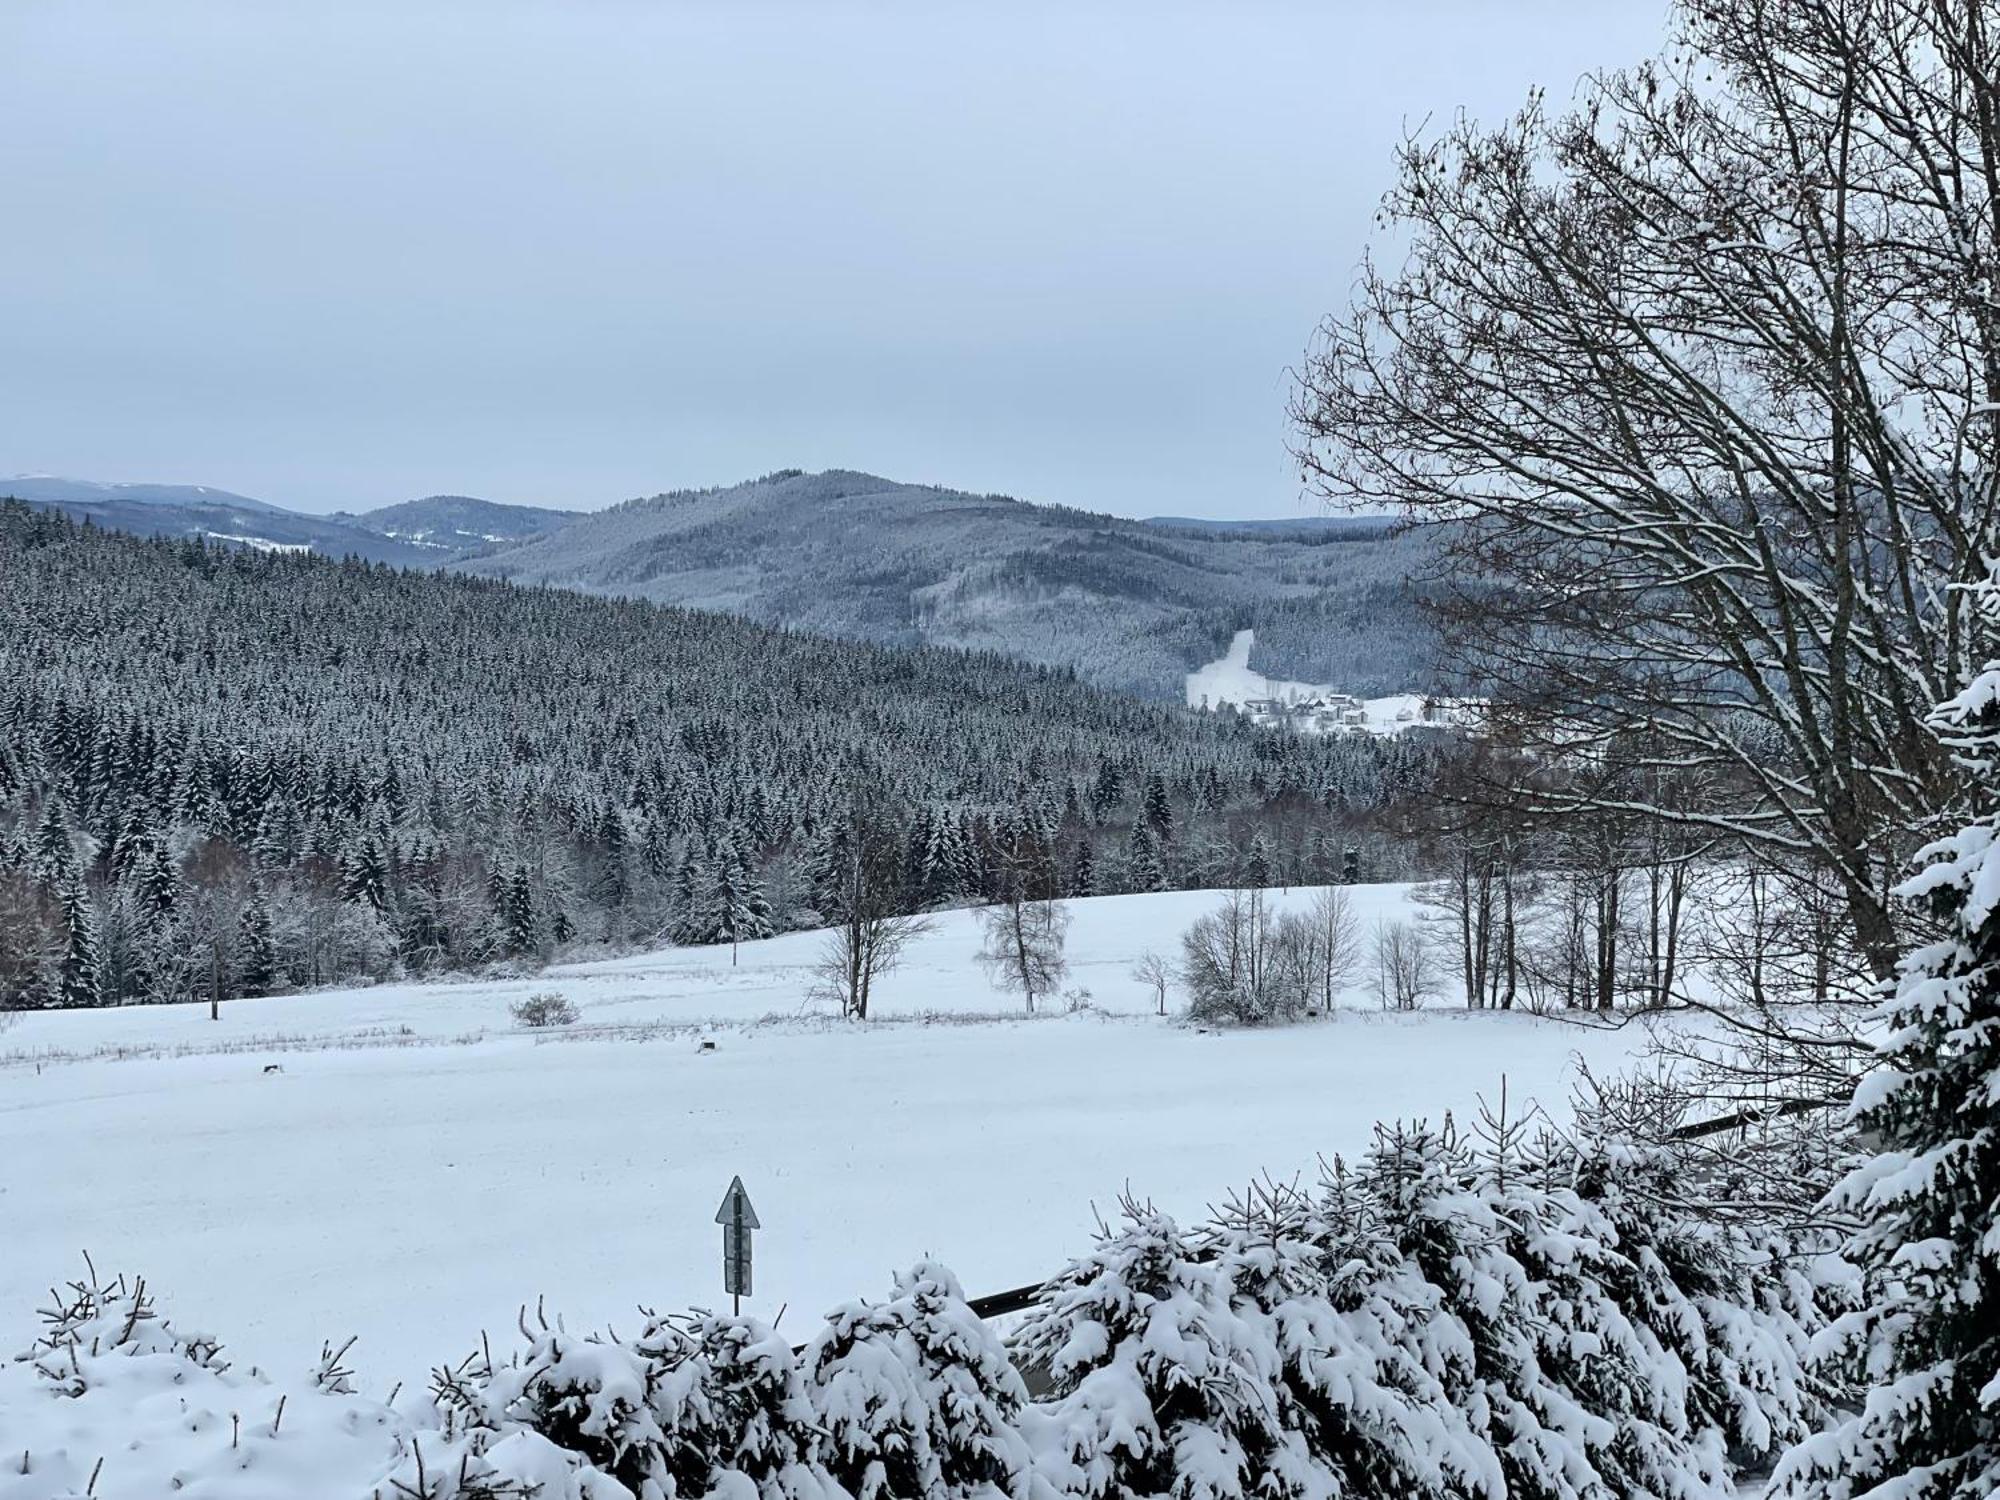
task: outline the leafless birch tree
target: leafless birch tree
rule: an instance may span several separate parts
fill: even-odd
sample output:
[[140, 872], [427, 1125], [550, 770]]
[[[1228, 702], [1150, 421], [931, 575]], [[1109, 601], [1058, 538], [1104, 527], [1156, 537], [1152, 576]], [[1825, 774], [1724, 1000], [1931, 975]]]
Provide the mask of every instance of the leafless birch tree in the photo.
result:
[[1021, 994], [1030, 1013], [1035, 1011], [1037, 999], [1052, 993], [1069, 971], [1064, 946], [1070, 919], [1068, 908], [1058, 901], [1029, 899], [1019, 891], [1013, 897], [981, 911], [983, 942], [978, 957], [996, 986]]

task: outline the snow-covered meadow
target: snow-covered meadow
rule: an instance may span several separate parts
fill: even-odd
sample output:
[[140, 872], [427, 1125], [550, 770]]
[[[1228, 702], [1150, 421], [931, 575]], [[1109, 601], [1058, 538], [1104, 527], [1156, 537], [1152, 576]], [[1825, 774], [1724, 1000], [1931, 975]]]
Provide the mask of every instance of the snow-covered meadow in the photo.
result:
[[[218, 1334], [240, 1364], [294, 1372], [351, 1333], [363, 1388], [378, 1393], [470, 1348], [543, 1292], [574, 1328], [631, 1321], [635, 1306], [722, 1305], [716, 1201], [740, 1172], [762, 1218], [752, 1310], [804, 1330], [836, 1301], [886, 1291], [892, 1271], [927, 1253], [953, 1267], [972, 1295], [1040, 1279], [1088, 1246], [1095, 1216], [1126, 1188], [1189, 1216], [1261, 1173], [1313, 1173], [1318, 1155], [1359, 1150], [1378, 1119], [1470, 1111], [1507, 1076], [1511, 1098], [1563, 1109], [1578, 1060], [1613, 1069], [1639, 1037], [1520, 1014], [1379, 1012], [1359, 991], [1333, 1020], [1264, 1032], [1207, 1033], [1153, 1014], [1153, 992], [1129, 973], [1144, 951], [1171, 952], [1183, 927], [1218, 900], [1209, 892], [1075, 901], [1070, 982], [1091, 992], [1087, 1010], [1028, 1018], [978, 968], [975, 913], [944, 914], [878, 991], [879, 1020], [857, 1026], [816, 1011], [804, 998], [815, 933], [726, 949], [671, 949], [514, 980], [393, 986], [233, 1003], [212, 1023], [204, 1006], [29, 1014], [0, 1036], [0, 1327], [21, 1343], [35, 1308], [92, 1253], [99, 1269], [143, 1272], [171, 1317]], [[578, 1004], [581, 1022], [560, 1034], [518, 1030], [509, 1002], [553, 987]], [[1411, 914], [1401, 887], [1355, 888], [1362, 924]]]

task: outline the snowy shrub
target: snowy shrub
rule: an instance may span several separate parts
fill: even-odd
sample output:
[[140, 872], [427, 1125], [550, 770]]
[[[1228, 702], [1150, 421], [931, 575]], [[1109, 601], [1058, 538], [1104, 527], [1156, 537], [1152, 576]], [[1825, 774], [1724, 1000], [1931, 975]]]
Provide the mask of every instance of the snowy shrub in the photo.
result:
[[[163, 1357], [218, 1375], [230, 1368], [214, 1338], [177, 1328], [157, 1314], [143, 1279], [100, 1282], [91, 1267], [87, 1279], [70, 1282], [66, 1292], [52, 1292], [52, 1304], [41, 1313], [44, 1329], [21, 1359], [61, 1395], [76, 1398], [90, 1390], [91, 1373], [105, 1369], [105, 1359]], [[92, 1356], [87, 1367], [83, 1355]]]
[[1276, 1353], [1262, 1329], [1237, 1315], [1227, 1282], [1216, 1266], [1199, 1261], [1171, 1218], [1127, 1200], [1125, 1226], [1051, 1282], [1016, 1344], [1020, 1358], [1046, 1366], [1056, 1393], [1030, 1423], [1042, 1474], [1060, 1493], [1095, 1500], [1133, 1500], [1170, 1493], [1185, 1500], [1224, 1500], [1224, 1496], [1333, 1496], [1332, 1478], [1279, 1423]]
[[636, 1492], [660, 1467], [663, 1439], [650, 1408], [656, 1376], [650, 1362], [634, 1349], [608, 1338], [577, 1338], [544, 1324], [506, 1366], [496, 1368], [479, 1356], [434, 1376], [433, 1390], [439, 1406], [453, 1418], [447, 1431], [484, 1431], [502, 1436], [518, 1431], [528, 1431]]
[[1262, 890], [1232, 891], [1221, 907], [1197, 919], [1183, 935], [1180, 977], [1188, 995], [1188, 1015], [1195, 1021], [1240, 1025], [1260, 1025], [1295, 1016], [1305, 1007], [1296, 993], [1280, 985], [1280, 924], [1272, 915]]
[[657, 1476], [661, 1496], [717, 1496], [727, 1500], [838, 1500], [841, 1492], [818, 1462], [818, 1427], [796, 1356], [787, 1340], [754, 1318], [699, 1314], [685, 1319], [654, 1319], [634, 1344], [660, 1372], [652, 1407], [664, 1444], [664, 1472]]
[[527, 1346], [501, 1367], [482, 1354], [435, 1376], [434, 1391], [451, 1435], [531, 1433], [623, 1487], [611, 1493], [651, 1497], [754, 1496], [770, 1500], [815, 1500], [840, 1494], [816, 1463], [817, 1427], [791, 1345], [755, 1319], [703, 1315], [651, 1319], [629, 1343], [607, 1334], [577, 1338], [541, 1319], [532, 1330], [522, 1319]]
[[582, 1464], [571, 1454], [531, 1432], [516, 1432], [489, 1440], [482, 1435], [456, 1440], [440, 1440], [423, 1434], [412, 1437], [409, 1456], [382, 1488], [372, 1493], [386, 1500], [630, 1500], [630, 1492], [617, 1482]]
[[[487, 1441], [420, 1429], [406, 1414], [355, 1396], [339, 1373], [286, 1385], [230, 1365], [213, 1338], [180, 1328], [156, 1312], [143, 1281], [100, 1282], [94, 1273], [55, 1298], [33, 1347], [0, 1369], [0, 1425], [9, 1453], [0, 1470], [0, 1500], [144, 1500], [172, 1495], [309, 1497], [313, 1500], [529, 1500], [632, 1500], [621, 1486], [594, 1482], [561, 1452], [530, 1438]], [[320, 1368], [338, 1373], [337, 1352], [327, 1350]]]
[[1227, 1209], [1220, 1220], [1222, 1268], [1244, 1317], [1261, 1320], [1275, 1354], [1280, 1421], [1338, 1481], [1338, 1492], [1351, 1495], [1461, 1496], [1500, 1500], [1504, 1492], [1500, 1469], [1484, 1440], [1449, 1397], [1444, 1375], [1462, 1384], [1473, 1360], [1470, 1344], [1456, 1322], [1440, 1314], [1436, 1293], [1413, 1272], [1383, 1233], [1366, 1197], [1353, 1193], [1343, 1171], [1330, 1171], [1325, 1198], [1317, 1202], [1290, 1185], [1268, 1185]]
[[895, 1296], [883, 1304], [855, 1303], [836, 1309], [804, 1355], [811, 1399], [824, 1432], [822, 1456], [828, 1470], [857, 1500], [934, 1500], [977, 1494], [1026, 1495], [1033, 1479], [1030, 1454], [1018, 1428], [1028, 1394], [1008, 1354], [988, 1326], [967, 1305], [957, 1280], [944, 1267], [924, 1262], [897, 1278]]
[[533, 994], [510, 1004], [510, 1013], [518, 1025], [536, 1029], [574, 1024], [579, 1018], [578, 1007], [560, 992], [545, 991]]
[[1399, 1247], [1440, 1296], [1442, 1310], [1465, 1327], [1475, 1357], [1471, 1382], [1452, 1395], [1484, 1432], [1499, 1459], [1509, 1497], [1576, 1500], [1608, 1494], [1591, 1455], [1613, 1442], [1622, 1412], [1592, 1410], [1542, 1370], [1538, 1343], [1546, 1319], [1534, 1281], [1506, 1249], [1509, 1228], [1487, 1196], [1476, 1190], [1473, 1157], [1448, 1122], [1441, 1132], [1422, 1125], [1382, 1127], [1358, 1174], [1363, 1186], [1375, 1195]]

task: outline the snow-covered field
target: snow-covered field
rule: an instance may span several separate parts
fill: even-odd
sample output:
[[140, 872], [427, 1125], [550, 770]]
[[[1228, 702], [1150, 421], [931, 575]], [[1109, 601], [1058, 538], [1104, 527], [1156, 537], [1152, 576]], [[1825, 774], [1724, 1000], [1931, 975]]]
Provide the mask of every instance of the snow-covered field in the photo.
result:
[[[812, 1010], [802, 998], [817, 934], [795, 934], [740, 949], [675, 950], [559, 969], [534, 979], [394, 986], [229, 1004], [215, 1023], [201, 1006], [29, 1015], [0, 1036], [0, 1328], [24, 1342], [33, 1308], [91, 1252], [99, 1269], [145, 1273], [170, 1315], [223, 1337], [240, 1363], [293, 1372], [351, 1332], [364, 1389], [379, 1393], [511, 1326], [517, 1306], [543, 1292], [574, 1328], [631, 1321], [634, 1306], [721, 1305], [717, 1201], [740, 1172], [761, 1218], [753, 1309], [803, 1331], [837, 1300], [886, 1291], [892, 1270], [930, 1252], [954, 1267], [972, 1295], [1036, 1280], [1088, 1245], [1094, 1218], [1125, 1187], [1189, 1215], [1260, 1173], [1311, 1173], [1318, 1154], [1361, 1150], [1376, 1119], [1469, 1110], [1507, 1075], [1511, 1095], [1563, 1109], [1576, 1057], [1613, 1069], [1638, 1038], [1515, 1014], [1375, 1012], [1358, 992], [1334, 1020], [1271, 1032], [1208, 1034], [1153, 1014], [1152, 993], [1127, 972], [1144, 950], [1169, 951], [1212, 892], [1073, 902], [1072, 982], [1092, 992], [1089, 1010], [1025, 1020], [977, 967], [975, 914], [945, 915], [880, 989], [878, 1021], [853, 1026]], [[523, 1033], [510, 1022], [509, 1001], [551, 987], [577, 1002], [583, 1020], [566, 1034]], [[1355, 888], [1361, 920], [1409, 913], [1402, 888]]]

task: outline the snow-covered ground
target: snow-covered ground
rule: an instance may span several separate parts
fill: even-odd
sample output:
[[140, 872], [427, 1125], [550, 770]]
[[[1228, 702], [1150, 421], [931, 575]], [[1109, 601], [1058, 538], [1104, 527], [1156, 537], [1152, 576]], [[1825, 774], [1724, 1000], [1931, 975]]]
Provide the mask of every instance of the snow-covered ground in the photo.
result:
[[[1261, 722], [1283, 723], [1307, 733], [1362, 733], [1382, 736], [1395, 735], [1427, 722], [1426, 705], [1438, 702], [1420, 694], [1404, 694], [1372, 699], [1354, 699], [1333, 686], [1268, 677], [1249, 667], [1249, 654], [1255, 643], [1254, 629], [1236, 631], [1226, 655], [1186, 675], [1185, 702], [1194, 709], [1218, 709], [1225, 704], [1247, 709]], [[1451, 700], [1443, 712], [1443, 719], [1461, 725], [1471, 723], [1479, 709], [1468, 700]], [[1277, 713], [1257, 705], [1279, 705], [1288, 711], [1302, 705], [1324, 709], [1327, 713]], [[1355, 711], [1351, 717], [1340, 711], [1348, 707]]]
[[[1088, 1245], [1094, 1214], [1126, 1187], [1189, 1215], [1260, 1173], [1312, 1173], [1318, 1154], [1361, 1150], [1376, 1119], [1469, 1111], [1507, 1075], [1511, 1095], [1563, 1109], [1577, 1057], [1612, 1069], [1638, 1038], [1517, 1014], [1376, 1012], [1359, 993], [1335, 1020], [1269, 1032], [1210, 1034], [1153, 1015], [1152, 992], [1127, 972], [1144, 950], [1168, 951], [1214, 893], [1175, 893], [1073, 902], [1072, 982], [1091, 991], [1090, 1010], [1026, 1020], [978, 969], [975, 914], [946, 914], [880, 989], [879, 1021], [853, 1026], [814, 1011], [803, 999], [813, 933], [728, 949], [675, 950], [558, 969], [533, 979], [383, 987], [230, 1004], [215, 1023], [201, 1006], [29, 1015], [0, 1037], [0, 1326], [23, 1342], [32, 1311], [90, 1250], [99, 1269], [143, 1272], [171, 1315], [222, 1336], [240, 1363], [293, 1372], [352, 1332], [364, 1388], [376, 1393], [465, 1351], [541, 1292], [574, 1328], [631, 1321], [634, 1306], [720, 1305], [717, 1201], [740, 1172], [761, 1218], [753, 1309], [802, 1332], [835, 1301], [886, 1291], [891, 1271], [928, 1252], [954, 1267], [973, 1295], [1039, 1279]], [[566, 1034], [523, 1033], [508, 1019], [509, 1001], [551, 987], [577, 1002], [583, 1020]], [[1361, 920], [1409, 914], [1401, 887], [1355, 888]]]
[[234, 534], [209, 531], [203, 534], [210, 539], [247, 546], [257, 551], [270, 552], [309, 553], [314, 550], [311, 543], [285, 543], [254, 535]]

